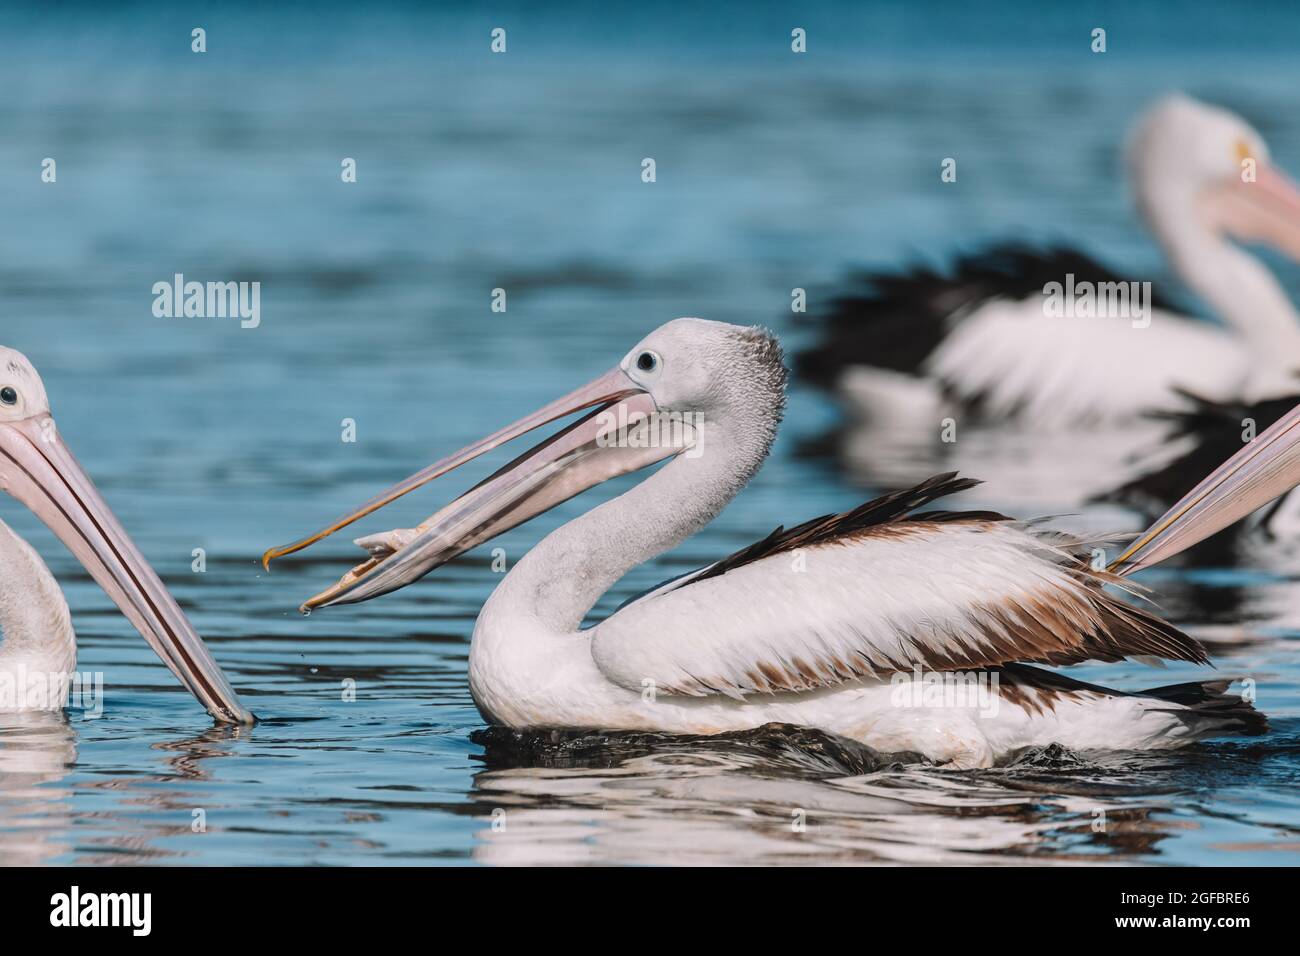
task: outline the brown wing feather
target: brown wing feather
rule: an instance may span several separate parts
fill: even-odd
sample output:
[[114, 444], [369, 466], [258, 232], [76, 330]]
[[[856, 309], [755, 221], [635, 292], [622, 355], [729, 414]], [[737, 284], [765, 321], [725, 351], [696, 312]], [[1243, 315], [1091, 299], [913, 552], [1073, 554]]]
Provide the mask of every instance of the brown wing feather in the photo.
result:
[[911, 642], [910, 652], [894, 655], [863, 649], [828, 657], [813, 650], [785, 661], [760, 660], [742, 676], [700, 675], [663, 683], [665, 692], [688, 696], [803, 691], [832, 686], [856, 678], [883, 678], [919, 667], [929, 671], [974, 670], [1016, 663], [1064, 666], [1091, 661], [1116, 662], [1133, 657], [1150, 657], [1204, 664], [1210, 663], [1203, 645], [1170, 623], [1101, 589], [1101, 582], [1132, 584], [1102, 572], [1093, 572], [1082, 559], [1072, 571], [1087, 588], [1086, 600], [1060, 593], [1047, 600], [1019, 601], [1007, 598], [973, 610], [984, 623], [970, 641], [947, 653], [919, 640]]
[[[848, 513], [820, 518], [774, 534], [683, 581], [621, 610], [603, 624], [593, 649], [601, 669], [614, 680], [637, 683], [649, 675], [668, 693], [687, 695], [767, 693], [827, 687], [857, 678], [879, 678], [918, 666], [931, 670], [965, 670], [1020, 662], [1062, 666], [1092, 660], [1112, 662], [1139, 655], [1207, 664], [1208, 657], [1199, 643], [1153, 613], [1128, 602], [1104, 584], [1130, 592], [1139, 590], [1132, 582], [1091, 566], [1093, 541], [1014, 522], [1002, 515], [985, 512], [911, 512], [924, 503], [976, 484], [945, 473], [903, 492], [878, 498]], [[1008, 561], [1033, 556], [1039, 568], [1030, 582], [990, 581], [985, 597], [967, 604], [937, 630], [939, 619], [883, 620], [874, 605], [844, 606], [844, 617], [825, 626], [809, 623], [800, 635], [763, 631], [768, 619], [754, 612], [753, 586], [735, 582], [748, 595], [745, 613], [755, 623], [737, 627], [726, 595], [682, 594], [698, 587], [711, 592], [735, 579], [722, 576], [782, 552], [811, 547], [807, 566], [816, 574], [816, 551], [892, 542], [902, 557], [914, 542], [923, 548], [926, 538], [958, 540], [971, 532], [990, 535], [987, 549], [1006, 549]], [[665, 648], [645, 640], [641, 617], [685, 600], [706, 638]], [[784, 579], [773, 578], [758, 600], [798, 606], [801, 595], [779, 585]], [[871, 586], [881, 587], [874, 574], [856, 579], [846, 570], [845, 588], [862, 581], [865, 602]], [[805, 622], [815, 621], [822, 606], [814, 602], [801, 611]]]

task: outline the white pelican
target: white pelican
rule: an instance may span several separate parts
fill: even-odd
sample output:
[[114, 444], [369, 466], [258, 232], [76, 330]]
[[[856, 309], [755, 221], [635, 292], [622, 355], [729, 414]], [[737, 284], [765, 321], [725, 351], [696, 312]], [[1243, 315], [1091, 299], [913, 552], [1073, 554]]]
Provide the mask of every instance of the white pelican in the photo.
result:
[[[57, 432], [41, 378], [23, 354], [0, 346], [0, 488], [25, 505], [57, 535], [177, 677], [218, 721], [250, 723], [253, 719], [181, 609], [128, 536]], [[57, 710], [66, 706], [76, 655], [75, 637], [68, 606], [53, 576], [36, 552], [4, 523], [0, 522], [0, 686], [0, 710]]]
[[[642, 730], [703, 734], [749, 729], [773, 722], [815, 727], [889, 752], [912, 751], [959, 766], [983, 766], [1021, 747], [1057, 743], [1074, 748], [1171, 748], [1211, 735], [1261, 729], [1264, 720], [1218, 680], [1129, 693], [1093, 686], [1032, 666], [1144, 656], [1205, 663], [1202, 647], [1171, 625], [1103, 590], [1128, 571], [1162, 559], [1238, 517], [1281, 479], [1257, 480], [1264, 466], [1299, 469], [1276, 442], [1249, 470], [1222, 471], [1123, 556], [1116, 572], [1093, 569], [1091, 543], [986, 512], [916, 512], [915, 508], [973, 483], [947, 474], [847, 512], [804, 523], [641, 595], [590, 629], [580, 627], [589, 610], [629, 569], [673, 547], [706, 525], [755, 474], [768, 452], [782, 414], [785, 379], [778, 343], [763, 330], [680, 318], [655, 330], [599, 379], [410, 477], [310, 537], [266, 552], [264, 563], [303, 548], [505, 441], [580, 409], [598, 407], [472, 488], [417, 527], [358, 539], [372, 557], [304, 605], [302, 610], [363, 601], [405, 586], [458, 555], [606, 479], [671, 458], [636, 487], [555, 530], [516, 563], [485, 604], [474, 628], [468, 664], [472, 695], [486, 720], [513, 728]], [[923, 691], [955, 673], [996, 686], [995, 700], [930, 700]], [[693, 422], [680, 441], [653, 443], [665, 420]]]
[[[1012, 420], [1043, 428], [1125, 422], [1149, 411], [1182, 408], [1179, 388], [1216, 400], [1253, 400], [1296, 390], [1300, 368], [1300, 315], [1271, 271], [1231, 240], [1266, 243], [1300, 261], [1300, 190], [1270, 163], [1268, 148], [1257, 132], [1236, 115], [1179, 94], [1160, 101], [1141, 118], [1129, 148], [1129, 163], [1137, 204], [1177, 275], [1226, 325], [1222, 328], [1172, 312], [1158, 299], [1143, 317], [1110, 315], [1094, 303], [1101, 292], [1140, 295], [1125, 280], [1077, 253], [1001, 248], [961, 261], [949, 278], [925, 270], [911, 276], [865, 276], [862, 289], [837, 297], [820, 328], [821, 342], [800, 356], [796, 368], [802, 377], [835, 391], [856, 419], [887, 421], [918, 409], [975, 409], [993, 422]], [[1090, 292], [1099, 317], [1059, 318], [1049, 310], [1048, 283]]]

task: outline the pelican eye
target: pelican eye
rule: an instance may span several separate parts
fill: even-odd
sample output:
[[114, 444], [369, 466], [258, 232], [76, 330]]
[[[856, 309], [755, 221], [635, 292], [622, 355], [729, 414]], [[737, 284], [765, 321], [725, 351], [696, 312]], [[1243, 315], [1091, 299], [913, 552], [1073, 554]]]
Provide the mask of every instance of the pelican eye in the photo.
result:
[[653, 371], [658, 366], [659, 362], [658, 357], [652, 352], [648, 351], [644, 351], [637, 357], [636, 364], [639, 370], [647, 372]]
[[0, 390], [0, 403], [11, 406], [16, 405], [18, 398], [18, 393], [11, 387], [5, 387]]

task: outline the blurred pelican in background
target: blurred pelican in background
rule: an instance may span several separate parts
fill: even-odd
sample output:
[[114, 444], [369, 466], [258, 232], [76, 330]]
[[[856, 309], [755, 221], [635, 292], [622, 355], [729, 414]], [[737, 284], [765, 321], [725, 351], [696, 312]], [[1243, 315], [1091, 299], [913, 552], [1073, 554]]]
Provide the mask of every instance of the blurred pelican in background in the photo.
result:
[[[1002, 246], [959, 260], [950, 275], [922, 269], [905, 275], [864, 276], [860, 290], [842, 293], [816, 325], [817, 342], [798, 357], [797, 370], [805, 380], [834, 392], [847, 415], [832, 433], [802, 446], [807, 455], [834, 459], [849, 478], [868, 487], [903, 488], [942, 468], [978, 473], [1020, 506], [1047, 511], [1075, 508], [1086, 502], [1135, 503], [1111, 492], [1177, 457], [1181, 447], [1160, 442], [1168, 427], [1150, 416], [1194, 409], [1201, 402], [1255, 402], [1300, 392], [1300, 317], [1273, 273], [1233, 240], [1267, 243], [1300, 260], [1300, 191], [1273, 165], [1261, 136], [1238, 116], [1180, 94], [1161, 100], [1141, 118], [1129, 144], [1129, 166], [1138, 205], [1178, 275], [1225, 323], [1222, 327], [1177, 313], [1165, 298], [1074, 251]], [[1086, 289], [1092, 305], [1065, 316], [1051, 305], [1067, 287], [1078, 299]], [[1132, 514], [1116, 506], [1085, 517], [1113, 528], [1128, 525]]]
[[[506, 441], [583, 409], [594, 409], [477, 485], [416, 527], [358, 539], [372, 557], [303, 605], [303, 610], [364, 601], [404, 587], [458, 556], [603, 481], [667, 460], [666, 464], [631, 490], [558, 528], [516, 563], [480, 611], [470, 648], [470, 686], [481, 713], [492, 723], [516, 729], [602, 729], [712, 735], [781, 723], [827, 731], [885, 752], [909, 751], [956, 766], [987, 766], [1021, 748], [1059, 743], [1072, 749], [1168, 749], [1224, 733], [1260, 733], [1265, 723], [1245, 700], [1225, 693], [1229, 681], [1185, 683], [1131, 693], [1090, 685], [1036, 666], [1135, 658], [1209, 662], [1198, 642], [1103, 586], [1132, 590], [1125, 575], [1176, 554], [1292, 487], [1300, 478], [1300, 409], [1209, 477], [1108, 567], [1096, 564], [1097, 541], [1058, 533], [987, 511], [918, 511], [930, 503], [976, 483], [948, 473], [840, 514], [810, 520], [633, 598], [593, 628], [581, 627], [592, 606], [630, 569], [674, 547], [707, 525], [762, 467], [782, 416], [786, 378], [778, 344], [761, 329], [681, 318], [654, 331], [596, 380], [406, 479], [315, 534], [265, 553], [264, 563], [304, 548]], [[661, 415], [688, 415], [694, 429], [682, 444], [646, 442], [645, 426]], [[923, 693], [934, 677], [969, 678], [995, 690], [934, 702]]]
[[[182, 683], [218, 722], [252, 723], [253, 717], [241, 702], [193, 626], [147, 561], [142, 556], [58, 433], [41, 379], [27, 358], [14, 350], [0, 347], [0, 488], [26, 506], [56, 534]], [[76, 642], [68, 605], [54, 577], [34, 549], [0, 521], [0, 691], [0, 711], [57, 711], [67, 706], [76, 658]]]
[[[840, 294], [818, 328], [821, 341], [798, 357], [797, 371], [813, 383], [833, 390], [854, 417], [865, 419], [917, 414], [917, 408], [975, 411], [994, 423], [1016, 422], [1046, 428], [1100, 426], [1185, 407], [1182, 390], [1213, 400], [1260, 400], [1300, 388], [1300, 315], [1271, 271], [1233, 241], [1266, 243], [1300, 262], [1300, 190], [1271, 163], [1264, 139], [1239, 116], [1182, 95], [1162, 99], [1141, 118], [1129, 146], [1129, 167], [1138, 206], [1177, 275], [1225, 323], [1222, 328], [1172, 311], [1156, 296], [1131, 315], [1113, 316], [1105, 310], [1126, 303], [1131, 283], [1078, 252], [1000, 248], [960, 260], [949, 277], [925, 270], [907, 276], [865, 276], [862, 290]], [[1075, 289], [1079, 315], [1068, 319], [1052, 311], [1052, 296]], [[1092, 296], [1090, 316], [1078, 289]]]

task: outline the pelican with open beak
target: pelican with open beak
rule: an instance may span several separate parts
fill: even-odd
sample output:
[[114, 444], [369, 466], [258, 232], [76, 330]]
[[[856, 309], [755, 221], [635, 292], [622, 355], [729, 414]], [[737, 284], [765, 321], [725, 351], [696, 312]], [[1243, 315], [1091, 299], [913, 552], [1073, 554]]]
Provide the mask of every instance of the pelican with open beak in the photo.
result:
[[[176, 676], [218, 722], [250, 723], [254, 720], [182, 610], [128, 536], [60, 436], [51, 415], [43, 383], [31, 363], [18, 352], [0, 346], [0, 488], [26, 506], [57, 535]], [[75, 637], [66, 600], [45, 564], [29, 545], [0, 522], [0, 682], [0, 711], [53, 710], [66, 707], [76, 655]]]
[[[1290, 434], [1265, 433], [1246, 461], [1230, 463], [1107, 571], [1091, 561], [1098, 544], [985, 511], [918, 511], [928, 503], [976, 483], [951, 474], [791, 528], [639, 596], [593, 627], [581, 627], [588, 611], [625, 573], [702, 529], [749, 482], [768, 454], [784, 409], [785, 372], [778, 343], [763, 330], [681, 318], [649, 334], [613, 369], [582, 388], [424, 470], [305, 539], [267, 552], [265, 562], [299, 550], [504, 442], [579, 410], [587, 413], [469, 490], [418, 527], [361, 538], [371, 558], [304, 605], [304, 610], [363, 601], [405, 586], [469, 549], [602, 481], [662, 461], [664, 465], [632, 489], [555, 530], [515, 564], [482, 608], [471, 641], [469, 673], [473, 698], [488, 721], [520, 729], [612, 729], [704, 734], [749, 729], [774, 721], [819, 728], [889, 752], [910, 751], [956, 766], [986, 766], [1021, 747], [1058, 743], [1076, 749], [1177, 747], [1212, 735], [1260, 732], [1264, 719], [1219, 680], [1128, 692], [1091, 685], [1036, 666], [1150, 657], [1207, 663], [1199, 643], [1114, 591], [1137, 590], [1125, 574], [1170, 556], [1300, 478]], [[935, 682], [957, 692], [930, 697]]]

